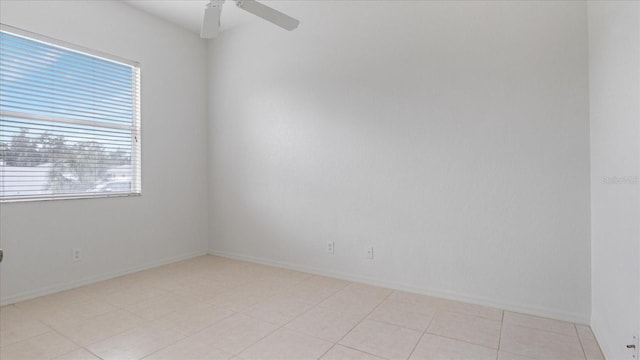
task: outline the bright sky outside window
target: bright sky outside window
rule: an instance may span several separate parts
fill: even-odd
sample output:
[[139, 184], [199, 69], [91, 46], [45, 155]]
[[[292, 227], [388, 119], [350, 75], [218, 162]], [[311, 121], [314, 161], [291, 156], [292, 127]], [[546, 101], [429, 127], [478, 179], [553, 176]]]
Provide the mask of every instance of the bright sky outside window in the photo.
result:
[[41, 200], [45, 199], [137, 195], [141, 193], [140, 140], [139, 66], [135, 63], [8, 27], [2, 26], [0, 33], [0, 201]]

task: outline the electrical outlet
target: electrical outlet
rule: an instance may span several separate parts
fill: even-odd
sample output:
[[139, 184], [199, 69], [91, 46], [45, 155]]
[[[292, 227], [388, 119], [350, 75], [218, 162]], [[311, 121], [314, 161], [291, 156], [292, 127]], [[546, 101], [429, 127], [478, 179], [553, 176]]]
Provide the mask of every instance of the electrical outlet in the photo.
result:
[[367, 259], [374, 259], [374, 249], [373, 247], [369, 247], [367, 250]]
[[335, 250], [335, 243], [333, 242], [328, 242], [327, 245], [327, 252], [330, 254], [334, 254]]
[[77, 248], [73, 248], [72, 251], [73, 261], [76, 262], [81, 260], [81, 249]]

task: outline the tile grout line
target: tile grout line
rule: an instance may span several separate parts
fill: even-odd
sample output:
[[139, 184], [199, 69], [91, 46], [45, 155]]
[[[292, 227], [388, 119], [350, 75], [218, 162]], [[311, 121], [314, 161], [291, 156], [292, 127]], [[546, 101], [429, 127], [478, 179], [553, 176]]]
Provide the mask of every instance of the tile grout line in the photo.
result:
[[414, 353], [420, 343], [427, 334], [426, 332], [423, 332], [420, 337], [418, 341], [414, 346], [412, 350], [407, 358], [408, 359], [412, 358], [411, 357]]
[[[318, 358], [319, 359], [332, 349], [338, 345], [350, 348], [352, 348], [338, 343], [358, 325], [370, 315], [379, 306], [386, 301], [393, 292], [393, 289], [382, 301], [368, 313], [364, 315], [362, 319], [352, 326], [350, 330], [345, 333], [342, 337], [335, 342], [307, 333], [303, 333], [303, 335], [334, 344], [329, 348]], [[306, 303], [312, 306], [307, 310], [298, 315], [287, 322], [266, 336], [269, 336], [274, 332], [284, 328], [289, 324], [301, 317], [317, 308], [321, 308], [340, 313], [344, 313], [343, 312], [320, 306], [322, 302], [333, 296], [341, 291], [344, 291], [350, 285], [355, 283], [349, 281], [348, 284], [324, 298], [316, 304]], [[247, 314], [243, 314], [245, 315], [261, 321], [266, 321]], [[368, 353], [357, 349], [353, 349], [361, 352], [380, 357], [380, 356]], [[255, 343], [243, 350], [243, 351], [256, 344]], [[265, 339], [263, 338], [257, 341]]]
[[[319, 305], [317, 304], [310, 307], [310, 308], [304, 311], [297, 316], [296, 316], [279, 327], [275, 329], [256, 341], [249, 345], [237, 354], [234, 354], [235, 357], [239, 357], [239, 355], [267, 337], [280, 330], [285, 328], [285, 326], [307, 313]], [[249, 314], [242, 312], [237, 312], [246, 316], [275, 325], [277, 325], [268, 321], [263, 320]], [[323, 341], [330, 342], [325, 339], [322, 339], [311, 335], [305, 334], [305, 336], [309, 336]], [[325, 355], [333, 346], [332, 346], [319, 357], [318, 359]], [[279, 294], [274, 294], [268, 298], [271, 298]], [[334, 294], [342, 290], [342, 289], [335, 292]], [[331, 295], [326, 298], [328, 298], [334, 295]], [[338, 343], [334, 343], [334, 347], [335, 345]], [[349, 285], [352, 283], [350, 281]], [[252, 308], [255, 304], [251, 306]], [[312, 304], [306, 303], [310, 305]], [[344, 286], [347, 287], [348, 285]]]
[[[5, 347], [20, 343], [51, 332], [56, 332], [56, 330], [49, 325], [43, 322], [39, 319], [38, 318], [34, 318], [28, 315], [23, 315], [28, 318], [28, 320], [34, 321], [43, 326], [49, 330], [38, 334], [32, 335], [18, 341], [13, 342], [9, 344], [4, 345], [0, 345]], [[19, 311], [24, 312], [24, 310], [18, 309], [20, 308], [14, 306], [14, 304], [9, 304], [11, 305], [6, 305], [2, 307], [9, 306], [13, 306]], [[0, 318], [0, 322], [1, 324], [1, 320]]]
[[431, 335], [444, 338], [451, 340], [452, 340], [465, 343], [467, 344], [485, 348], [488, 349], [498, 351], [499, 349], [494, 348], [483, 345], [478, 344], [476, 343], [472, 343], [468, 341], [455, 338], [443, 335], [441, 335], [433, 333], [426, 332], [423, 334]]
[[[181, 341], [196, 335], [214, 326], [218, 322], [226, 319], [232, 316], [241, 313], [230, 309], [227, 309], [232, 313], [222, 318], [218, 319], [210, 325], [192, 334], [185, 333], [181, 331], [175, 330], [186, 336], [161, 348], [157, 350], [143, 356], [145, 358], [176, 344]], [[210, 301], [214, 300], [205, 300], [197, 304], [210, 304]], [[138, 315], [133, 313], [129, 311], [125, 308], [120, 309], [139, 317]], [[173, 311], [169, 313], [162, 316], [163, 317], [167, 316], [174, 313], [179, 311]], [[119, 335], [127, 331], [135, 329], [135, 328], [121, 332], [116, 335]], [[160, 319], [150, 320], [151, 321], [156, 321]], [[231, 354], [235, 357], [238, 354]], [[171, 290], [166, 292], [171, 293]], [[149, 320], [143, 319], [147, 322]], [[103, 339], [102, 342], [107, 339]], [[110, 338], [114, 336], [108, 337]], [[225, 350], [219, 349], [223, 351]]]
[[505, 312], [503, 309], [502, 313], [500, 327], [500, 332], [498, 342], [498, 348], [496, 354], [496, 360], [498, 360], [501, 347], [502, 343], [501, 344], [502, 337], [502, 333], [504, 326], [504, 320]]
[[425, 328], [422, 332], [420, 338], [413, 348], [408, 358], [409, 360], [413, 354], [424, 337], [427, 333], [428, 328], [430, 327], [434, 320], [437, 314], [439, 313], [440, 309], [437, 308], [435, 312], [429, 321], [429, 322]]
[[[82, 348], [86, 350], [100, 359], [103, 359], [88, 348], [89, 346], [121, 335], [127, 332], [139, 329], [150, 323], [158, 321], [160, 319], [149, 320], [138, 315], [124, 308], [120, 308], [116, 311], [122, 311], [127, 313], [144, 321], [142, 323], [129, 329], [118, 332], [103, 339], [98, 340], [90, 343], [86, 345], [81, 345], [75, 342], [62, 334], [61, 335], [80, 346]], [[172, 329], [175, 331], [186, 336], [162, 348], [163, 349], [176, 343], [188, 337], [186, 333], [176, 329]], [[148, 356], [152, 354], [146, 354], [143, 358]], [[172, 312], [166, 315], [174, 313]]]
[[380, 355], [373, 354], [369, 352], [359, 349], [353, 347], [348, 345], [342, 344], [336, 344], [336, 346], [341, 346], [352, 350], [366, 354], [383, 360], [392, 360], [394, 359], [389, 359]]
[[577, 327], [575, 323], [574, 322], [573, 326], [579, 341], [582, 352], [585, 360], [587, 359], [586, 350], [585, 350], [583, 342], [577, 329]]
[[[92, 351], [87, 347], [92, 344], [83, 345], [72, 339], [64, 334], [54, 327], [42, 321], [39, 317], [35, 317], [31, 315], [24, 315], [31, 320], [37, 322], [45, 327], [50, 330], [39, 334], [28, 337], [24, 339], [4, 346], [16, 344], [31, 340], [39, 336], [51, 333], [56, 334], [73, 344], [79, 347], [57, 357], [61, 357], [77, 350], [82, 349], [90, 353], [100, 359], [103, 359]], [[134, 328], [123, 331], [113, 335], [114, 336], [119, 335], [127, 331], [137, 328], [138, 327], [134, 327]], [[89, 320], [105, 314], [98, 314], [100, 315], [93, 316], [82, 320]], [[23, 312], [27, 311], [11, 304], [10, 306], [14, 306], [17, 310]], [[113, 336], [110, 336], [106, 338], [92, 343], [96, 343], [105, 340]], [[119, 310], [126, 310], [115, 307]], [[137, 317], [139, 316], [132, 314]]]
[[[359, 325], [365, 320], [379, 307], [388, 300], [390, 296], [394, 293], [394, 290], [390, 290], [389, 294], [384, 297], [373, 309], [366, 314], [348, 331], [341, 337], [336, 341], [334, 346], [339, 345], [372, 355], [382, 358], [382, 356], [377, 355], [366, 352], [359, 349], [355, 349], [351, 347], [339, 343]], [[321, 359], [330, 349], [321, 355], [319, 359]], [[349, 284], [353, 284], [352, 282]], [[349, 286], [347, 285], [345, 288]], [[367, 285], [370, 286], [372, 285]], [[384, 289], [386, 288], [381, 288]]]
[[[177, 341], [161, 348], [148, 354], [143, 356], [142, 359], [144, 359], [163, 350], [164, 350], [169, 347], [174, 345], [179, 342], [192, 337], [215, 325], [218, 322], [226, 319], [238, 313], [232, 310], [228, 310], [232, 312], [232, 313], [226, 316], [216, 320], [213, 324], [204, 328]], [[224, 350], [214, 346], [212, 346], [212, 347], [225, 352], [230, 353], [230, 352]], [[234, 358], [237, 355], [233, 354], [232, 354]]]
[[[99, 359], [103, 358], [94, 353], [85, 346], [82, 345], [69, 338], [54, 328], [52, 328], [53, 331], [68, 341], [78, 346], [79, 348], [84, 350], [95, 356]], [[67, 353], [61, 355], [57, 357], [60, 357], [69, 354], [72, 352], [76, 351], [79, 349], [75, 349]]]
[[[424, 331], [425, 334], [433, 335], [453, 340], [462, 342], [476, 346], [480, 346], [485, 348], [494, 350], [499, 351], [501, 333], [502, 331], [502, 321], [500, 327], [500, 334], [498, 340], [498, 348], [495, 348], [480, 344], [470, 342], [466, 340], [455, 338], [448, 336], [429, 332], [429, 328], [433, 322], [433, 318], [431, 323]], [[434, 314], [434, 319], [439, 314], [443, 312], [448, 312], [461, 315], [469, 316], [482, 319], [493, 321], [499, 321], [494, 319], [493, 319], [482, 316], [460, 312], [455, 311], [447, 309], [438, 309], [435, 315]], [[504, 310], [500, 310], [502, 311], [502, 319], [504, 318]]]

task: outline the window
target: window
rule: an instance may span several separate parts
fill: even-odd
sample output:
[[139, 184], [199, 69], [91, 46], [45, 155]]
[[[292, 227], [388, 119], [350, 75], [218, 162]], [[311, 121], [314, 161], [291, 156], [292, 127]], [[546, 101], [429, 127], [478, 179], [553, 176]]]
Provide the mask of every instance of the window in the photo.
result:
[[3, 25], [0, 31], [0, 201], [44, 200], [48, 199], [135, 195], [141, 194], [140, 133], [140, 69], [136, 63], [64, 43]]

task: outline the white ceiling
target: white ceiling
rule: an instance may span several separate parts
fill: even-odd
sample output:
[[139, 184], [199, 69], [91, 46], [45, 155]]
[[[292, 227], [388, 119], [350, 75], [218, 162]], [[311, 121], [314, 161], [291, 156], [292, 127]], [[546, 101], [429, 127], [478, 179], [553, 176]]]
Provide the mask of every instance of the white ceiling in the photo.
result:
[[[168, 21], [180, 26], [194, 33], [199, 35], [205, 6], [209, 1], [203, 0], [122, 0], [126, 3], [141, 10]], [[252, 21], [264, 21], [240, 9], [238, 9], [233, 1], [227, 0], [223, 8], [221, 19], [221, 31]]]

